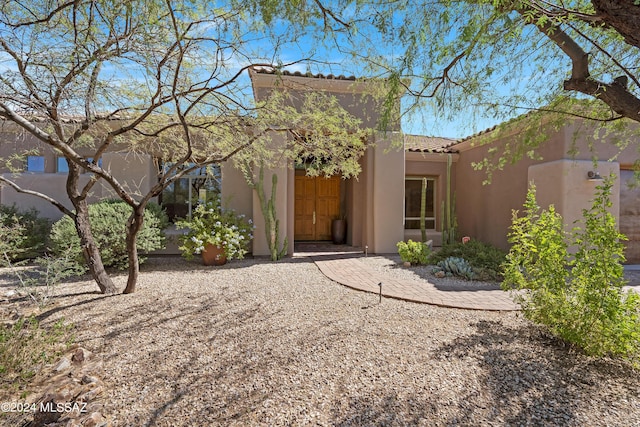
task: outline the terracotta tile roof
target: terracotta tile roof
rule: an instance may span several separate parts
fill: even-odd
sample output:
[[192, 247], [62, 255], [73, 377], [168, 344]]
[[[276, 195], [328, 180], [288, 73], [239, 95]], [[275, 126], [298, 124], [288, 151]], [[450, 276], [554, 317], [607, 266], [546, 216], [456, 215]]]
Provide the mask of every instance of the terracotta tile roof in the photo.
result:
[[354, 76], [349, 76], [329, 74], [328, 75], [320, 74], [314, 74], [309, 72], [305, 73], [298, 71], [293, 72], [286, 70], [279, 70], [275, 68], [257, 67], [252, 68], [256, 73], [261, 74], [267, 74], [288, 76], [301, 77], [315, 78], [319, 79], [340, 80], [354, 81], [358, 79]]
[[453, 147], [460, 142], [459, 140], [450, 138], [427, 136], [404, 134], [405, 151], [414, 152], [437, 153], [453, 153], [457, 151]]

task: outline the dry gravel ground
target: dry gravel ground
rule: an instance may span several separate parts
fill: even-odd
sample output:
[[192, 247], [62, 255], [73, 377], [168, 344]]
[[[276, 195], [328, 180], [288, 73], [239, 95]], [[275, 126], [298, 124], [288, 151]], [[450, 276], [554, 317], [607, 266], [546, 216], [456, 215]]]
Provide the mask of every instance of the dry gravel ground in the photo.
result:
[[[223, 267], [205, 267], [178, 259], [153, 259], [143, 266], [136, 294], [105, 297], [95, 293], [96, 286], [90, 280], [60, 285], [58, 304], [42, 315], [46, 324], [63, 317], [77, 325], [77, 343], [103, 356], [108, 390], [104, 398], [104, 410], [115, 426], [278, 425], [398, 426], [403, 425], [445, 426], [454, 425], [487, 426], [517, 425], [640, 426], [640, 381], [638, 373], [620, 361], [591, 359], [571, 350], [525, 321], [518, 313], [485, 312], [442, 308], [387, 299], [345, 288], [325, 278], [311, 261], [291, 258], [274, 264], [261, 260], [234, 261]], [[123, 288], [126, 278], [116, 275], [115, 281]]]

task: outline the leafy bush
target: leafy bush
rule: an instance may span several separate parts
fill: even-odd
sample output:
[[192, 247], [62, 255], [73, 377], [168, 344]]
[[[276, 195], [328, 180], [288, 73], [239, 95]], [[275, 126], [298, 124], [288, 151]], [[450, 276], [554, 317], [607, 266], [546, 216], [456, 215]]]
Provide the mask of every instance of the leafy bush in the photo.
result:
[[12, 263], [22, 252], [21, 247], [26, 238], [25, 235], [25, 228], [18, 221], [16, 217], [15, 220], [5, 221], [4, 215], [0, 213], [0, 266], [4, 267], [12, 264]]
[[57, 322], [49, 329], [42, 328], [35, 317], [19, 319], [14, 325], [0, 325], [0, 390], [7, 392], [12, 389], [20, 389], [32, 378], [43, 365], [51, 362], [69, 347], [74, 340], [71, 330], [72, 326], [61, 320]]
[[428, 245], [424, 243], [420, 242], [415, 242], [409, 239], [406, 243], [402, 241], [397, 243], [398, 252], [403, 262], [409, 262], [412, 264], [426, 264], [428, 258], [431, 251]]
[[[11, 261], [35, 258], [36, 257], [43, 254], [46, 246], [46, 240], [51, 228], [51, 224], [48, 219], [39, 217], [39, 213], [36, 209], [32, 209], [25, 211], [19, 211], [15, 205], [10, 206], [0, 205], [0, 224], [4, 233], [1, 237], [4, 243], [3, 254], [6, 254]], [[17, 229], [22, 229], [20, 238], [16, 233]], [[3, 240], [6, 236], [10, 240]], [[10, 228], [14, 231], [9, 232]]]
[[[146, 205], [145, 212], [145, 223], [148, 217], [146, 213], [150, 213], [156, 217], [159, 221], [158, 226], [161, 230], [165, 230], [170, 225], [170, 221], [165, 209], [157, 203], [150, 202]], [[121, 199], [106, 199], [99, 202], [101, 204], [119, 204], [124, 203]]]
[[[105, 266], [126, 269], [128, 265], [128, 260], [126, 248], [126, 223], [131, 213], [131, 208], [124, 201], [100, 201], [89, 206], [89, 220], [91, 225], [93, 236], [99, 248]], [[70, 250], [79, 264], [84, 265], [79, 239], [73, 221], [68, 217], [64, 217], [53, 225], [50, 237], [51, 241], [51, 249], [54, 254], [59, 256]], [[144, 224], [137, 236], [137, 246], [139, 251], [146, 252], [162, 249], [165, 243], [164, 233], [161, 227], [162, 221], [154, 213], [154, 208], [148, 208], [145, 213]], [[144, 258], [140, 256], [140, 263], [144, 262]]]
[[476, 279], [485, 280], [502, 280], [502, 265], [505, 261], [505, 252], [489, 244], [476, 240], [471, 240], [466, 243], [458, 242], [443, 246], [439, 251], [432, 253], [428, 260], [429, 263], [436, 265], [440, 262], [450, 257], [462, 258], [470, 264], [473, 270]]
[[[640, 351], [640, 296], [633, 291], [624, 292], [623, 268], [621, 264], [624, 260], [622, 241], [625, 237], [618, 232], [614, 217], [606, 210], [611, 204], [609, 199], [612, 183], [609, 178], [598, 189], [591, 208], [583, 211], [583, 229], [575, 228], [571, 234], [564, 233], [562, 219], [552, 208], [539, 213], [540, 209], [535, 199], [535, 186], [529, 190], [525, 204], [525, 215], [519, 218], [516, 211], [509, 236], [513, 246], [507, 258], [503, 288], [527, 291], [516, 294], [516, 300], [521, 303], [525, 316], [533, 321], [544, 325], [555, 335], [581, 348], [589, 355], [620, 355], [636, 361]], [[577, 248], [575, 255], [570, 258], [566, 248], [572, 245]]]

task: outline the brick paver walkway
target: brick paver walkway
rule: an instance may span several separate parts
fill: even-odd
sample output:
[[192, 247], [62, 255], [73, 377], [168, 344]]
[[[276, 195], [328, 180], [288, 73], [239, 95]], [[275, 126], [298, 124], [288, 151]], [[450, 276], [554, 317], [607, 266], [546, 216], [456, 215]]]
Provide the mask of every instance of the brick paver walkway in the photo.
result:
[[[473, 284], [463, 289], [437, 286], [424, 280], [414, 280], [398, 279], [370, 268], [358, 258], [366, 255], [358, 248], [309, 243], [311, 244], [298, 244], [297, 256], [310, 257], [325, 276], [345, 286], [358, 290], [377, 294], [381, 291], [378, 283], [382, 283], [382, 295], [386, 297], [447, 307], [466, 309], [496, 311], [512, 311], [519, 310], [518, 305], [513, 302], [508, 293], [498, 289], [473, 289]], [[625, 276], [629, 282], [625, 289], [633, 290], [640, 293], [640, 265], [625, 266]]]
[[357, 256], [350, 255], [321, 255], [310, 255], [322, 273], [329, 278], [345, 286], [362, 291], [378, 294], [380, 290], [378, 283], [382, 283], [382, 295], [387, 297], [447, 307], [478, 310], [503, 311], [513, 311], [519, 309], [506, 292], [499, 289], [493, 290], [443, 290], [426, 281], [414, 281], [395, 278], [372, 269], [359, 260]]

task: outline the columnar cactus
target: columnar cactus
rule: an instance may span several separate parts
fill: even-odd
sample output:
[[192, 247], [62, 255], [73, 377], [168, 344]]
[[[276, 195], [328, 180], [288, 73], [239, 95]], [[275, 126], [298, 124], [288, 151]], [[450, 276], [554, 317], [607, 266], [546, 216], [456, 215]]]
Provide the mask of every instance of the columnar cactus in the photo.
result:
[[286, 254], [288, 243], [287, 237], [281, 248], [279, 242], [279, 221], [276, 214], [275, 204], [277, 183], [277, 175], [274, 173], [272, 177], [272, 182], [271, 197], [267, 201], [264, 191], [264, 176], [263, 167], [261, 166], [259, 171], [258, 180], [253, 186], [256, 191], [260, 202], [261, 208], [265, 223], [265, 229], [266, 237], [272, 261], [276, 261], [284, 257]]

